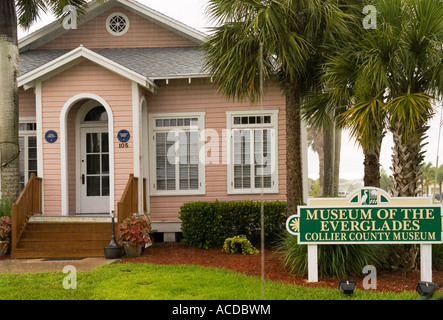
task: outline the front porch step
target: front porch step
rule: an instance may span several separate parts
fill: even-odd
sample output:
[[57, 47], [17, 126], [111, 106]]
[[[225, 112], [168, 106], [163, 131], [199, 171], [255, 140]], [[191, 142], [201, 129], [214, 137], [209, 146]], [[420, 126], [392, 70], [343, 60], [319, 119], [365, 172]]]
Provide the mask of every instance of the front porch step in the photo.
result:
[[84, 257], [91, 257], [104, 256], [104, 247], [108, 245], [111, 239], [112, 231], [111, 223], [103, 222], [78, 222], [74, 220], [71, 222], [64, 221], [62, 222], [58, 221], [54, 222], [48, 221], [31, 221], [27, 225], [18, 244], [16, 249], [12, 250], [11, 255], [12, 258], [53, 258]]

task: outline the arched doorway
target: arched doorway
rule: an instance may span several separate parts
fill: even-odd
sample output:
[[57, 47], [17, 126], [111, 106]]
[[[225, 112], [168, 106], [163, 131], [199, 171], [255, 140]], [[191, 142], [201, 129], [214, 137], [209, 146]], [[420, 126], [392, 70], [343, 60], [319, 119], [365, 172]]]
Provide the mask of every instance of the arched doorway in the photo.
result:
[[114, 147], [112, 142], [113, 122], [113, 115], [112, 110], [106, 100], [97, 95], [90, 93], [83, 93], [70, 98], [64, 105], [60, 114], [61, 177], [61, 189], [62, 193], [61, 214], [65, 216], [71, 214], [111, 214], [114, 209]]
[[110, 209], [109, 199], [110, 191], [110, 158], [109, 151], [110, 137], [108, 129], [108, 115], [106, 109], [96, 101], [90, 100], [83, 105], [79, 110], [76, 117], [76, 122], [78, 142], [76, 159], [78, 175], [76, 191], [77, 189], [76, 214], [108, 213]]

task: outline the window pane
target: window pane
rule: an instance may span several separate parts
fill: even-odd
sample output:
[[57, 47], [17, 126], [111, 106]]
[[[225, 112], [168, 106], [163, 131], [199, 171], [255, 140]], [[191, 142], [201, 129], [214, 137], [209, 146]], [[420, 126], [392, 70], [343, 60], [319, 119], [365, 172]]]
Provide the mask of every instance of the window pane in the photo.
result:
[[87, 174], [100, 174], [100, 155], [87, 155]]
[[108, 133], [101, 133], [101, 141], [102, 147], [101, 145], [102, 151], [102, 152], [106, 153], [109, 152], [109, 144]]
[[[157, 190], [176, 190], [175, 175], [175, 163], [171, 161], [174, 157], [167, 154], [173, 152], [174, 145], [174, 141], [167, 141], [167, 133], [156, 133], [156, 168]], [[162, 123], [165, 124], [165, 122]]]
[[[32, 172], [36, 173], [37, 171], [37, 160], [29, 160], [28, 163], [28, 172]], [[30, 176], [30, 174], [27, 175]]]
[[107, 121], [108, 119], [107, 113], [105, 108], [103, 106], [99, 106], [90, 110], [86, 115], [84, 119], [84, 121]]
[[100, 152], [100, 146], [99, 133], [87, 133], [86, 136], [86, 152], [89, 153], [96, 153]]
[[234, 188], [250, 188], [251, 184], [250, 177], [251, 173], [250, 166], [250, 157], [251, 143], [250, 138], [251, 130], [235, 130], [234, 133], [234, 151], [233, 149], [234, 157]]
[[167, 190], [175, 190], [176, 188], [175, 183], [175, 179], [173, 180], [167, 180]]
[[29, 136], [28, 139], [28, 147], [32, 148], [36, 148], [37, 146], [37, 141], [35, 136]]
[[165, 190], [166, 188], [166, 180], [164, 179], [157, 179], [157, 190]]
[[20, 190], [22, 190], [24, 188], [25, 184], [25, 156], [26, 150], [24, 150], [24, 141], [25, 137], [19, 137], [19, 146], [21, 151], [19, 155], [20, 169]]
[[198, 188], [198, 179], [190, 179], [189, 182], [189, 189], [193, 190], [197, 190]]
[[88, 176], [87, 179], [87, 196], [100, 196], [100, 177], [98, 176]]
[[109, 196], [109, 176], [102, 176], [102, 196]]
[[107, 154], [102, 154], [102, 167], [101, 172], [104, 174], [109, 174], [109, 155]]

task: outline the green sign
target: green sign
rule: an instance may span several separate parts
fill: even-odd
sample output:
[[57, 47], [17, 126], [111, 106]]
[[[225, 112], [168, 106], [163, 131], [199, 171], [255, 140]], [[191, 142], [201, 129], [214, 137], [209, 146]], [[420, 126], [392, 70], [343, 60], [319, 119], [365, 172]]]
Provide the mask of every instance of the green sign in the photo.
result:
[[361, 197], [367, 205], [339, 206], [335, 207], [329, 206], [300, 206], [297, 214], [288, 218], [286, 224], [288, 232], [297, 235], [299, 244], [337, 244], [388, 243], [442, 243], [442, 219], [441, 207], [432, 205], [422, 206], [382, 206], [374, 205], [378, 200], [370, 195], [361, 194]]

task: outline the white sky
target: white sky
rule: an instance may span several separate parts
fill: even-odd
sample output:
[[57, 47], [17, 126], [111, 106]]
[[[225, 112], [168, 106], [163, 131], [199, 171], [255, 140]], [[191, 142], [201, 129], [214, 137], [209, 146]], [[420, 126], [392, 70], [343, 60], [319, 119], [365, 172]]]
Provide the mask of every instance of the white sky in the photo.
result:
[[[207, 0], [136, 0], [139, 2], [172, 18], [204, 32], [209, 23], [205, 14], [205, 9], [207, 4]], [[361, 148], [355, 145], [354, 141], [350, 139], [348, 134], [345, 131], [342, 136], [342, 146], [341, 157], [340, 178], [349, 179], [362, 179], [363, 175], [363, 161], [364, 159]], [[428, 134], [425, 157], [425, 162], [432, 162], [435, 166], [437, 154], [437, 150], [439, 150], [439, 165], [443, 163], [443, 159], [441, 159], [441, 148], [438, 148], [439, 125], [440, 119], [440, 106], [437, 106], [438, 111], [435, 116], [431, 121]], [[392, 135], [388, 133], [383, 142], [381, 154], [381, 163], [383, 168], [390, 174], [392, 139]], [[308, 164], [309, 177], [316, 179], [318, 178], [318, 156], [311, 150], [308, 151]], [[31, 27], [29, 31], [32, 32], [53, 21], [52, 17], [42, 16], [42, 20]], [[19, 29], [19, 38], [29, 33]]]

